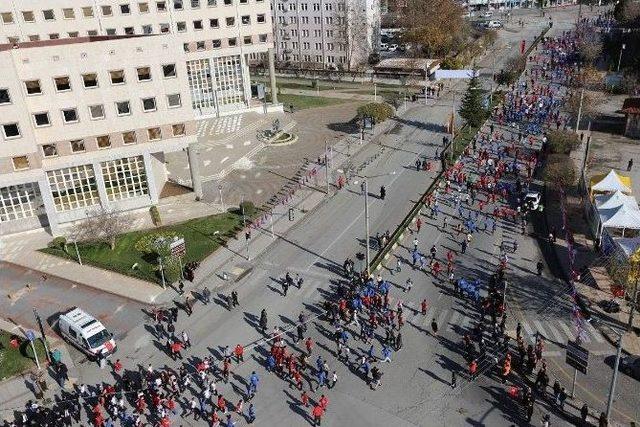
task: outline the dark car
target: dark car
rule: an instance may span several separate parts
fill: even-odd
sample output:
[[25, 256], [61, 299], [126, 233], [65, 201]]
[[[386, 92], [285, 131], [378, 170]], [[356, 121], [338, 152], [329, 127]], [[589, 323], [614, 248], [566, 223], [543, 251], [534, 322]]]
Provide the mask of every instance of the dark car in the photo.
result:
[[640, 356], [625, 356], [620, 359], [620, 363], [619, 367], [622, 372], [635, 378], [640, 380]]
[[613, 300], [604, 300], [600, 302], [600, 305], [603, 310], [608, 313], [616, 313], [620, 312], [620, 304], [617, 302]]

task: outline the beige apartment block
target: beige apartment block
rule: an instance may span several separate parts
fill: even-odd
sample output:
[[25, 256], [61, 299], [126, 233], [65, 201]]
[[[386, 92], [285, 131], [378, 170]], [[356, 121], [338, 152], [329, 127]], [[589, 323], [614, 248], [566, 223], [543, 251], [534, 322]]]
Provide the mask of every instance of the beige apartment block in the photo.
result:
[[[149, 206], [157, 202], [160, 191], [167, 180], [164, 153], [182, 150], [189, 153], [188, 145], [196, 143], [196, 121], [201, 118], [237, 113], [251, 109], [262, 111], [261, 103], [251, 99], [250, 78], [247, 63], [267, 53], [272, 46], [270, 7], [266, 0], [190, 0], [118, 1], [94, 0], [8, 0], [0, 4], [0, 235], [49, 225], [52, 234], [58, 234], [62, 223], [80, 220], [96, 207], [127, 210]], [[200, 177], [192, 177], [193, 186]]]

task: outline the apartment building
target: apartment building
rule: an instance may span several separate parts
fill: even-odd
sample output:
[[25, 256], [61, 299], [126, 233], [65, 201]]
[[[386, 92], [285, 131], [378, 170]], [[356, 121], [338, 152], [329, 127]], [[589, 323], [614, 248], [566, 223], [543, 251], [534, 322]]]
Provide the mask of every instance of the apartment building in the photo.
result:
[[197, 142], [196, 121], [203, 117], [237, 113], [258, 106], [257, 100], [252, 101], [247, 61], [269, 51], [272, 45], [269, 3], [264, 0], [173, 0], [128, 2], [124, 0], [8, 0], [0, 4], [0, 235], [48, 225], [54, 235], [61, 233], [60, 224], [85, 218], [96, 207], [124, 210], [146, 207], [156, 203], [167, 178], [164, 153], [182, 150], [189, 153], [189, 146]]
[[274, 43], [277, 59], [283, 66], [319, 69], [335, 69], [354, 70], [366, 65], [370, 54], [378, 49], [380, 32], [380, 0], [272, 0], [273, 27]]

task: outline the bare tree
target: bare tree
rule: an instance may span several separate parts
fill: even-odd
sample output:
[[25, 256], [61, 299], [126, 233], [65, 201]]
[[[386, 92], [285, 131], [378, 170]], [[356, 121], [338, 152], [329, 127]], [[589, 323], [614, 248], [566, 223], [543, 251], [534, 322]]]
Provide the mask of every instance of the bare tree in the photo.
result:
[[405, 9], [403, 21], [407, 31], [404, 37], [406, 41], [421, 46], [426, 56], [445, 56], [457, 46], [468, 27], [463, 18], [463, 8], [452, 0], [408, 0], [408, 5]]
[[133, 223], [133, 218], [129, 215], [110, 208], [98, 207], [91, 210], [87, 211], [87, 219], [78, 222], [73, 228], [70, 235], [71, 238], [78, 242], [103, 242], [109, 245], [111, 250], [115, 250], [116, 241], [117, 237], [130, 229]]
[[566, 111], [570, 113], [574, 120], [577, 120], [579, 111], [580, 111], [581, 119], [593, 119], [599, 114], [598, 107], [604, 100], [603, 94], [599, 92], [593, 92], [585, 90], [582, 99], [582, 109], [580, 110], [580, 106], [581, 90], [573, 91], [565, 105]]
[[370, 34], [372, 31], [367, 19], [367, 11], [357, 2], [344, 2], [344, 9], [336, 11], [334, 18], [336, 23], [334, 26], [337, 33], [338, 52], [345, 52], [345, 68], [350, 71], [361, 71], [367, 67], [368, 55], [375, 47], [373, 38], [377, 37], [377, 34]]
[[580, 56], [585, 62], [587, 64], [592, 66], [602, 53], [603, 45], [600, 33], [589, 31], [585, 32], [582, 32], [577, 42], [577, 51]]

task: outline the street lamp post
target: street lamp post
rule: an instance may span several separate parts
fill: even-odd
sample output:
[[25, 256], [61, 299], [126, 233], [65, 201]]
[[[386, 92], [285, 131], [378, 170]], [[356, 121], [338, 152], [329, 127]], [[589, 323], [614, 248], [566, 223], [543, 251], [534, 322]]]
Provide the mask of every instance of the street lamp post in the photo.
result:
[[612, 378], [609, 390], [606, 412], [606, 419], [609, 420], [610, 416], [613, 405], [613, 401], [618, 373], [622, 347], [622, 337], [623, 335], [621, 331], [618, 337], [616, 356], [614, 365]]
[[374, 85], [374, 102], [377, 102], [377, 85], [374, 81], [373, 87]]
[[77, 257], [79, 265], [83, 265], [82, 261], [78, 247], [77, 242], [77, 240], [74, 240], [74, 244]]
[[583, 106], [584, 92], [584, 88], [581, 89], [581, 90], [579, 107], [576, 124], [575, 130], [576, 134], [578, 132], [581, 118]]
[[329, 150], [328, 143], [329, 142], [325, 141], [325, 153], [324, 157], [326, 173], [326, 193], [328, 197], [330, 194], [330, 174], [331, 176], [329, 161]]
[[225, 212], [226, 211], [225, 206], [223, 199], [222, 191], [223, 187], [222, 185], [218, 185], [219, 196], [220, 198], [220, 204], [221, 202], [223, 212]]
[[362, 183], [362, 190], [364, 198], [364, 205], [365, 227], [365, 244], [366, 248], [365, 253], [365, 266], [367, 278], [369, 277], [370, 273], [370, 225], [369, 220], [368, 197], [368, 182], [366, 178]]
[[619, 72], [620, 71], [622, 55], [624, 50], [626, 49], [626, 45], [623, 43], [621, 46], [620, 52], [619, 54], [619, 58], [617, 66], [617, 72]]

